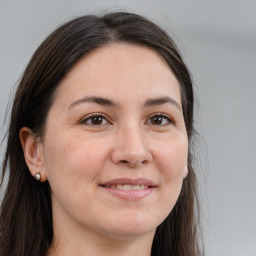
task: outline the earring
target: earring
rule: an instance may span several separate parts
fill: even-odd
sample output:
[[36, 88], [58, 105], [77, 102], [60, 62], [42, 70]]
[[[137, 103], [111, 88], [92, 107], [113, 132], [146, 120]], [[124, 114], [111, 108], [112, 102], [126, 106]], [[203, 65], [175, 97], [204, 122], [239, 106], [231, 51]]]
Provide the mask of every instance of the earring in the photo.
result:
[[34, 176], [35, 179], [39, 181], [40, 181], [41, 177], [40, 172], [37, 172]]
[[184, 172], [183, 177], [186, 178], [188, 174], [188, 166], [186, 165], [184, 169]]

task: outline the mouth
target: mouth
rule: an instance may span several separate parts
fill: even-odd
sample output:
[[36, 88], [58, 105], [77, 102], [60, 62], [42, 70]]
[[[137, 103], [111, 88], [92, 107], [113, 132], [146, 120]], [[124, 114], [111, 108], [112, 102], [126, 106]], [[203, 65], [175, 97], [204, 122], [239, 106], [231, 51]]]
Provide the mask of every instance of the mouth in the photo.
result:
[[117, 185], [102, 185], [100, 186], [113, 189], [126, 190], [124, 191], [133, 190], [141, 190], [146, 189], [151, 186], [139, 185], [135, 185], [123, 184], [119, 184]]
[[132, 179], [128, 178], [118, 178], [120, 179], [116, 179], [108, 181], [100, 185], [104, 190], [114, 196], [116, 196], [122, 199], [129, 200], [136, 200], [141, 199], [151, 194], [157, 187], [158, 186], [151, 181], [147, 179], [143, 178]]

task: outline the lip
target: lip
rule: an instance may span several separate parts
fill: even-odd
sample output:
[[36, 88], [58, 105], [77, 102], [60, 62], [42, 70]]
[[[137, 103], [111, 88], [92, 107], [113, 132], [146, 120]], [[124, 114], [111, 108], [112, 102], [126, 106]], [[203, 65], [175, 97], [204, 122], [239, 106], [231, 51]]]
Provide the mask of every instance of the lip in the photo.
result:
[[[100, 187], [104, 189], [104, 190], [112, 195], [120, 198], [124, 200], [129, 200], [129, 201], [142, 199], [148, 196], [154, 191], [156, 190], [157, 186], [155, 183], [148, 179], [144, 178], [137, 178], [133, 179], [129, 178], [120, 178], [116, 179], [110, 180], [101, 184], [100, 183]], [[123, 190], [118, 188], [114, 188], [110, 186], [116, 186], [118, 185], [130, 185], [134, 186], [138, 185], [142, 186], [143, 184], [146, 188], [138, 190], [132, 190], [134, 189], [127, 190]]]
[[134, 178], [136, 179], [128, 178], [119, 178], [111, 180], [110, 180], [99, 185], [104, 186], [109, 186], [121, 184], [123, 185], [127, 184], [128, 185], [142, 185], [150, 187], [156, 187], [156, 183], [155, 185], [151, 180], [144, 178]]

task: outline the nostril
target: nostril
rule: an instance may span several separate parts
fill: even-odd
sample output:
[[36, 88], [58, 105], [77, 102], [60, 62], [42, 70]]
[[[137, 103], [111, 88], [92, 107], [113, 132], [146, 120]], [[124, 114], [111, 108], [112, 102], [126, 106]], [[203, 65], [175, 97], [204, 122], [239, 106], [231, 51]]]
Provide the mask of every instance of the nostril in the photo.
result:
[[126, 160], [121, 160], [120, 162], [124, 164], [128, 164], [129, 162]]
[[120, 160], [119, 163], [124, 165], [128, 165], [134, 167], [140, 165], [145, 165], [149, 162], [147, 160], [139, 161], [134, 161], [124, 160]]

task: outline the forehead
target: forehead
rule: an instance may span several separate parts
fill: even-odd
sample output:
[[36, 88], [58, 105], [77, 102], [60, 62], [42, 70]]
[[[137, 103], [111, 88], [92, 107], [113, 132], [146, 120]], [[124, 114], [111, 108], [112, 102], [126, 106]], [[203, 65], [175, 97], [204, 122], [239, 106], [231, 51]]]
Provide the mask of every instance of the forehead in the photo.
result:
[[142, 94], [147, 97], [157, 96], [162, 96], [167, 93], [174, 95], [179, 102], [180, 100], [180, 87], [178, 82], [168, 65], [158, 53], [148, 47], [119, 43], [115, 43], [95, 50], [82, 58], [75, 65], [62, 81], [57, 89], [57, 96], [61, 95], [67, 98], [74, 98], [84, 96], [88, 94], [96, 94], [101, 93], [103, 97], [106, 93], [120, 98], [120, 100], [127, 98], [129, 94], [138, 95]]

